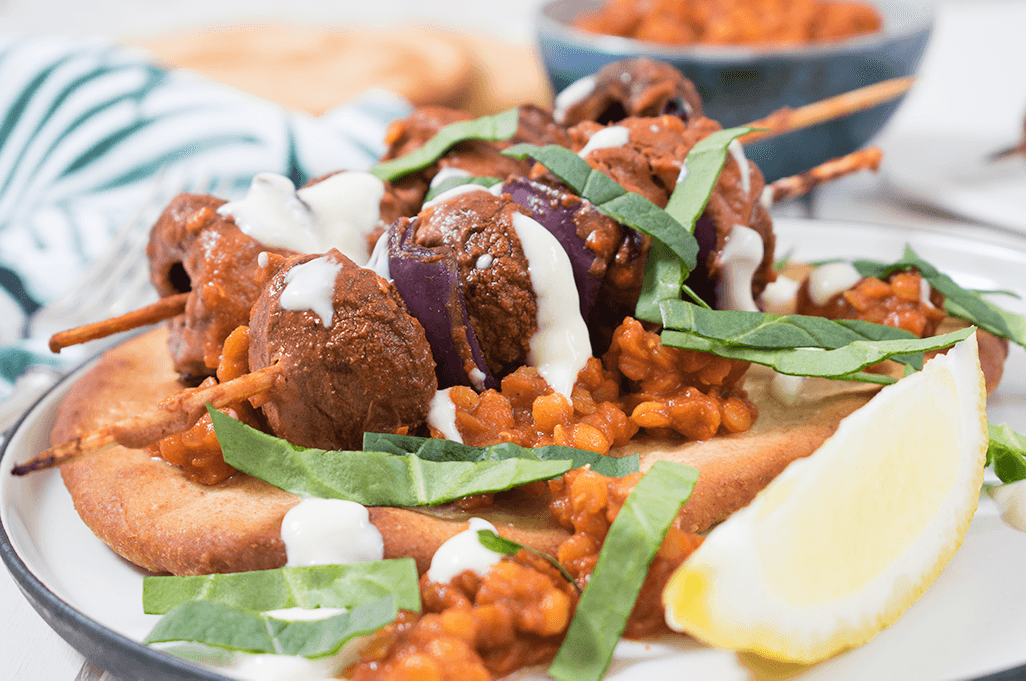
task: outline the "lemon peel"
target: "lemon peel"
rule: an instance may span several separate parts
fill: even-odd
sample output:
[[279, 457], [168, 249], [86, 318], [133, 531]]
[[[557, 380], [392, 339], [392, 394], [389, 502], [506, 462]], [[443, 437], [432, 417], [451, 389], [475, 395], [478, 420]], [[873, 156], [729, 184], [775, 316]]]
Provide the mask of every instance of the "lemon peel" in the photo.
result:
[[930, 360], [923, 370], [881, 390], [868, 404], [842, 421], [835, 434], [810, 457], [795, 461], [745, 508], [717, 527], [671, 578], [663, 594], [667, 625], [714, 646], [755, 653], [780, 661], [812, 663], [862, 644], [892, 623], [930, 586], [961, 544], [978, 503], [987, 451], [986, 395], [975, 333], [947, 353]]

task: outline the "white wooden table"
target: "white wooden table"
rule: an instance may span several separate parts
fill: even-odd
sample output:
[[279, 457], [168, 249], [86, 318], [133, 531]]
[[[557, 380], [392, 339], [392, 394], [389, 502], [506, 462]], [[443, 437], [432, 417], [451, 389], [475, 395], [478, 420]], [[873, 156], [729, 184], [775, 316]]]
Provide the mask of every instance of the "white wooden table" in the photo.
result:
[[[995, 131], [1012, 143], [1021, 134], [1026, 105], [1026, 3], [1021, 0], [950, 0], [937, 3], [937, 28], [921, 69], [921, 77], [902, 108], [875, 143], [886, 148], [920, 136], [955, 140], [974, 130]], [[495, 14], [503, 15], [501, 37], [529, 42], [536, 0], [495, 2], [467, 1], [340, 3], [327, 4], [312, 0], [293, 0], [286, 15], [268, 0], [187, 0], [159, 5], [128, 0], [102, 0], [90, 3], [71, 3], [66, 0], [0, 0], [0, 29], [10, 31], [78, 33], [91, 31], [123, 36], [183, 27], [199, 22], [275, 17], [322, 22], [350, 20], [366, 24], [425, 23], [493, 33]], [[0, 574], [0, 678], [22, 681], [69, 681], [101, 678], [99, 671], [83, 665], [84, 659], [53, 632], [24, 599], [6, 570]], [[974, 232], [972, 221], [921, 210], [887, 184], [885, 171], [880, 177], [862, 176], [845, 179], [818, 191], [812, 202], [796, 202], [777, 207], [780, 214], [933, 229], [967, 236]]]

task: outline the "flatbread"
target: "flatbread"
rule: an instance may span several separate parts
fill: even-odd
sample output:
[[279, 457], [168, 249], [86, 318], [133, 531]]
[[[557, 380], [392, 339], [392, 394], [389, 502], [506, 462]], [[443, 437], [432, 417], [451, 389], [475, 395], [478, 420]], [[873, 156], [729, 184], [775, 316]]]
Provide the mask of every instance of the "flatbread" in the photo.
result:
[[184, 68], [290, 108], [314, 114], [320, 114], [375, 87], [395, 93], [415, 104], [454, 104], [466, 97], [474, 81], [473, 59], [458, 41], [436, 30], [414, 27], [386, 30], [317, 27], [275, 23], [220, 26], [187, 33], [135, 40], [134, 44], [151, 52], [162, 65]]
[[[65, 464], [60, 471], [80, 516], [91, 530], [121, 556], [153, 573], [200, 574], [282, 567], [287, 557], [279, 534], [283, 516], [300, 499], [248, 475], [239, 474], [214, 487], [189, 482], [179, 469], [140, 450], [116, 446]], [[801, 403], [788, 409], [768, 396], [769, 372], [753, 366], [748, 387], [761, 412], [754, 428], [746, 433], [693, 443], [671, 443], [654, 439], [638, 440], [623, 448], [623, 453], [640, 452], [643, 470], [660, 458], [693, 465], [700, 470], [699, 483], [681, 515], [685, 530], [703, 531], [744, 505], [791, 461], [810, 454], [835, 430], [839, 420], [866, 402], [876, 390], [860, 384], [810, 380]], [[57, 416], [51, 439], [56, 445], [93, 428], [150, 409], [165, 396], [181, 389], [166, 349], [166, 331], [162, 326], [110, 351], [72, 387]], [[551, 554], [568, 535], [547, 510], [547, 499], [515, 496], [489, 509], [465, 512], [452, 505], [431, 509], [370, 508], [371, 520], [383, 534], [386, 557], [412, 556], [423, 573], [440, 543], [465, 528], [470, 517], [484, 517], [511, 539]]]

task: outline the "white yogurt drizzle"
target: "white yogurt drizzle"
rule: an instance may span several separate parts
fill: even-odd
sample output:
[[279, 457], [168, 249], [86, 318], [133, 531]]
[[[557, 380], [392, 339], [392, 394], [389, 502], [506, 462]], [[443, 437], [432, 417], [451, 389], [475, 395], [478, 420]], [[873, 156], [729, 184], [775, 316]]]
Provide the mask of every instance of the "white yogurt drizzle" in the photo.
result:
[[988, 487], [988, 493], [996, 502], [1000, 510], [1002, 520], [1010, 526], [1026, 533], [1026, 479], [1014, 482]]
[[728, 144], [728, 149], [731, 155], [739, 167], [742, 192], [747, 196], [751, 191], [751, 186], [750, 169], [748, 161], [745, 156], [741, 143], [736, 138]]
[[325, 680], [335, 678], [338, 672], [348, 666], [355, 657], [355, 652], [349, 652], [344, 656], [340, 650], [339, 654], [313, 659], [288, 655], [236, 653], [234, 666], [225, 671], [229, 676], [250, 681], [291, 681], [295, 679], [303, 679], [309, 681]]
[[421, 208], [422, 211], [426, 209], [447, 201], [457, 196], [476, 191], [484, 191], [488, 192], [489, 188], [473, 183], [469, 183], [454, 187], [443, 192], [432, 199], [424, 203]]
[[364, 267], [373, 271], [387, 281], [391, 281], [388, 256], [388, 237], [389, 233], [387, 229], [377, 240], [368, 261]]
[[860, 281], [862, 277], [850, 263], [842, 262], [823, 264], [815, 269], [808, 276], [808, 290], [811, 302], [819, 306], [824, 305], [835, 295], [848, 290]]
[[383, 541], [380, 532], [370, 523], [368, 510], [356, 502], [334, 499], [306, 498], [286, 513], [282, 522], [281, 535], [286, 547], [287, 566], [301, 566], [335, 564], [346, 564], [383, 559]]
[[759, 311], [752, 293], [752, 278], [763, 257], [764, 247], [762, 237], [753, 229], [740, 225], [735, 225], [720, 256], [720, 262], [722, 269], [717, 287], [717, 300], [719, 309]]
[[385, 191], [383, 182], [371, 173], [349, 171], [335, 174], [316, 184], [297, 190], [289, 178], [273, 173], [262, 173], [255, 175], [245, 199], [224, 204], [218, 210], [219, 215], [231, 215], [241, 230], [266, 246], [290, 249], [302, 253], [319, 253], [335, 248], [361, 266], [367, 259], [366, 237], [375, 227], [380, 217], [380, 203]]
[[462, 437], [456, 425], [456, 415], [455, 406], [450, 397], [450, 389], [438, 390], [431, 402], [427, 419], [428, 425], [437, 430], [443, 435], [445, 439], [461, 443], [463, 442]]
[[772, 184], [767, 184], [763, 189], [759, 200], [765, 210], [770, 210], [774, 204], [774, 190]]
[[436, 188], [445, 182], [454, 178], [471, 177], [471, 173], [460, 168], [452, 167], [445, 167], [440, 169], [436, 175], [432, 179], [429, 186], [431, 188]]
[[[252, 654], [236, 652], [232, 655], [232, 666], [222, 671], [229, 676], [250, 681], [292, 681], [296, 679], [307, 681], [318, 681], [338, 678], [340, 672], [358, 661], [360, 653], [371, 639], [368, 635], [350, 640], [335, 654], [313, 659], [296, 656], [268, 654]], [[323, 608], [309, 612], [317, 612], [333, 609]]]
[[292, 267], [284, 276], [285, 285], [279, 299], [279, 304], [283, 309], [293, 311], [310, 310], [319, 317], [324, 327], [328, 330], [332, 324], [334, 308], [334, 290], [337, 276], [343, 265], [329, 261], [326, 255]]
[[481, 575], [486, 574], [504, 555], [486, 548], [480, 543], [477, 531], [482, 530], [497, 531], [491, 523], [479, 518], [471, 518], [468, 529], [455, 535], [440, 546], [432, 558], [430, 567], [426, 574], [431, 581], [444, 584], [449, 582], [460, 573], [469, 570]]
[[796, 313], [797, 295], [801, 283], [783, 275], [778, 275], [776, 280], [767, 284], [761, 295], [760, 299], [762, 310], [769, 313], [783, 315], [791, 315]]
[[932, 288], [928, 281], [924, 277], [920, 279], [920, 296], [922, 303], [930, 308], [936, 308], [930, 298]]
[[596, 79], [592, 76], [588, 76], [580, 79], [571, 84], [557, 95], [554, 102], [554, 107], [553, 116], [556, 121], [561, 124], [565, 123], [566, 117], [568, 110], [585, 99], [593, 93], [596, 87]]
[[546, 229], [532, 218], [518, 212], [513, 214], [512, 223], [520, 241], [528, 264], [530, 278], [537, 304], [537, 330], [530, 340], [528, 360], [555, 391], [569, 398], [578, 374], [592, 354], [588, 330], [580, 311], [579, 298], [569, 258], [558, 240]]
[[618, 147], [626, 145], [630, 140], [630, 134], [629, 129], [623, 126], [610, 126], [597, 131], [591, 136], [585, 146], [577, 153], [581, 158], [585, 158], [593, 151], [600, 149]]
[[804, 390], [806, 381], [806, 377], [798, 376], [793, 376], [774, 372], [774, 375], [770, 383], [770, 393], [773, 398], [787, 406], [794, 406], [799, 400]]
[[323, 607], [313, 608], [291, 607], [262, 612], [265, 616], [272, 617], [276, 619], [288, 621], [316, 621], [329, 618], [347, 611], [343, 608]]
[[679, 185], [683, 183], [687, 175], [687, 168], [685, 162], [681, 162], [680, 170], [675, 182], [675, 186]]

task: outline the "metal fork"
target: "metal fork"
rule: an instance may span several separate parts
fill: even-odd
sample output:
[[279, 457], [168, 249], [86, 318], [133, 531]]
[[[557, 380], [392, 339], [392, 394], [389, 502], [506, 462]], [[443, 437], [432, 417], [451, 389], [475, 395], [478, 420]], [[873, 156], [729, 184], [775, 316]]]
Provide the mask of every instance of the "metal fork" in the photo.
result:
[[[23, 337], [45, 339], [56, 332], [123, 314], [155, 300], [157, 295], [150, 285], [148, 264], [145, 253], [150, 228], [173, 197], [182, 192], [217, 193], [228, 188], [226, 183], [212, 183], [208, 175], [176, 169], [161, 172], [148, 190], [144, 201], [119, 228], [106, 253], [91, 265], [65, 295], [43, 306], [30, 318], [23, 332]], [[123, 340], [126, 334], [122, 333], [66, 349], [62, 352], [64, 360], [60, 366], [40, 365], [32, 366], [16, 380], [11, 395], [0, 404], [0, 433], [6, 434], [23, 412], [62, 377], [83, 360]]]

